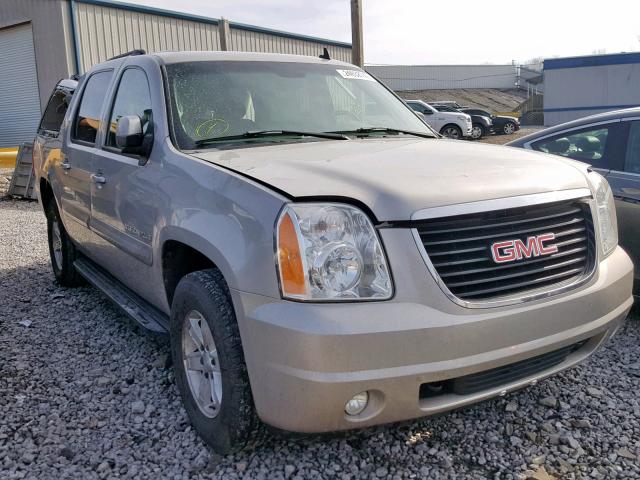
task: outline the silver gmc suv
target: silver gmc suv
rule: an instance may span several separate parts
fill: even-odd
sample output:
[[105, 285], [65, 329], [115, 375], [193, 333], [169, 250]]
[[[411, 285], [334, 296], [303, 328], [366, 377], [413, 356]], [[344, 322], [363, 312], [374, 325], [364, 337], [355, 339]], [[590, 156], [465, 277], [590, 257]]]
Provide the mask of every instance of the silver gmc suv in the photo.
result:
[[146, 328], [169, 333], [177, 384], [194, 427], [218, 453], [243, 447], [261, 422], [290, 432], [320, 432], [350, 429], [435, 414], [522, 388], [586, 359], [617, 330], [632, 305], [632, 262], [618, 245], [615, 209], [607, 181], [583, 165], [539, 153], [439, 139], [401, 100], [365, 72], [352, 65], [322, 58], [267, 54], [197, 52], [134, 54], [93, 66], [77, 83], [67, 79], [55, 89], [39, 130], [34, 153], [40, 200], [46, 214], [53, 272], [58, 283], [70, 287], [88, 280]]

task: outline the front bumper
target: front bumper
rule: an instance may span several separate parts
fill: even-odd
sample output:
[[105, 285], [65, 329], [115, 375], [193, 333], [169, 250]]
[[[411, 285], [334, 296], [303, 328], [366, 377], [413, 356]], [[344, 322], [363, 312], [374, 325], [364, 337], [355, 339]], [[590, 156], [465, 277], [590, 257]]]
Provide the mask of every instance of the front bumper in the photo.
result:
[[[411, 419], [456, 408], [524, 387], [585, 359], [613, 334], [625, 318], [633, 302], [631, 289], [634, 268], [626, 253], [620, 248], [601, 263], [589, 284], [565, 294], [516, 306], [473, 310], [458, 306], [446, 298], [431, 279], [428, 272], [415, 267], [424, 263], [403, 251], [405, 264], [390, 259], [396, 275], [396, 296], [390, 302], [317, 304], [296, 303], [232, 290], [255, 403], [259, 415], [264, 422], [278, 428], [299, 432], [325, 432]], [[421, 385], [485, 371], [557, 350], [582, 341], [587, 342], [555, 366], [495, 387], [466, 395], [446, 394], [425, 398], [420, 397]], [[349, 417], [344, 412], [345, 402], [361, 391], [371, 391], [369, 406], [359, 416]], [[402, 231], [389, 231], [382, 234], [386, 246], [405, 242]], [[408, 267], [399, 279], [398, 268]], [[388, 252], [398, 252], [397, 248], [388, 248]]]

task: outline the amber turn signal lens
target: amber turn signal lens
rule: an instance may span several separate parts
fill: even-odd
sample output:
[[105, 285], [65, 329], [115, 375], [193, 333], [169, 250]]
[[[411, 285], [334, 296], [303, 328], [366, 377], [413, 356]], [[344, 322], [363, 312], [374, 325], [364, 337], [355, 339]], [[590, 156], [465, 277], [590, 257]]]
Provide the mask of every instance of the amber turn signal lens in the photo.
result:
[[278, 255], [283, 294], [292, 296], [303, 295], [307, 293], [302, 259], [296, 230], [292, 218], [288, 212], [282, 218], [278, 227]]

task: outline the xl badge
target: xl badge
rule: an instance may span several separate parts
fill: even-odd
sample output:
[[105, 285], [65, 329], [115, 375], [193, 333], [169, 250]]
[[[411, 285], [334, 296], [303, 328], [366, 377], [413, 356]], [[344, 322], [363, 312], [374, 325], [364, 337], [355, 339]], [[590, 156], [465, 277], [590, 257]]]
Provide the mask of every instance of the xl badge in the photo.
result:
[[555, 239], [555, 233], [547, 233], [528, 237], [525, 241], [517, 239], [496, 242], [491, 245], [491, 251], [494, 262], [499, 263], [506, 263], [518, 260], [553, 254], [558, 252], [558, 245], [546, 245], [544, 243]]

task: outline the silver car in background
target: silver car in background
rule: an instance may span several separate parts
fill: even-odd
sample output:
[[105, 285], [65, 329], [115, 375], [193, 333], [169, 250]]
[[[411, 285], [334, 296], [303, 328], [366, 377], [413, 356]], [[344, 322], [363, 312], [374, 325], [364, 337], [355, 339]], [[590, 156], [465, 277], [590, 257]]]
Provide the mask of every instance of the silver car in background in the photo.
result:
[[616, 205], [620, 242], [629, 254], [636, 265], [635, 274], [634, 293], [640, 296], [640, 108], [629, 108], [590, 116], [559, 125], [523, 137], [506, 144], [511, 146], [549, 153], [576, 160], [586, 163], [606, 178], [611, 187]]

